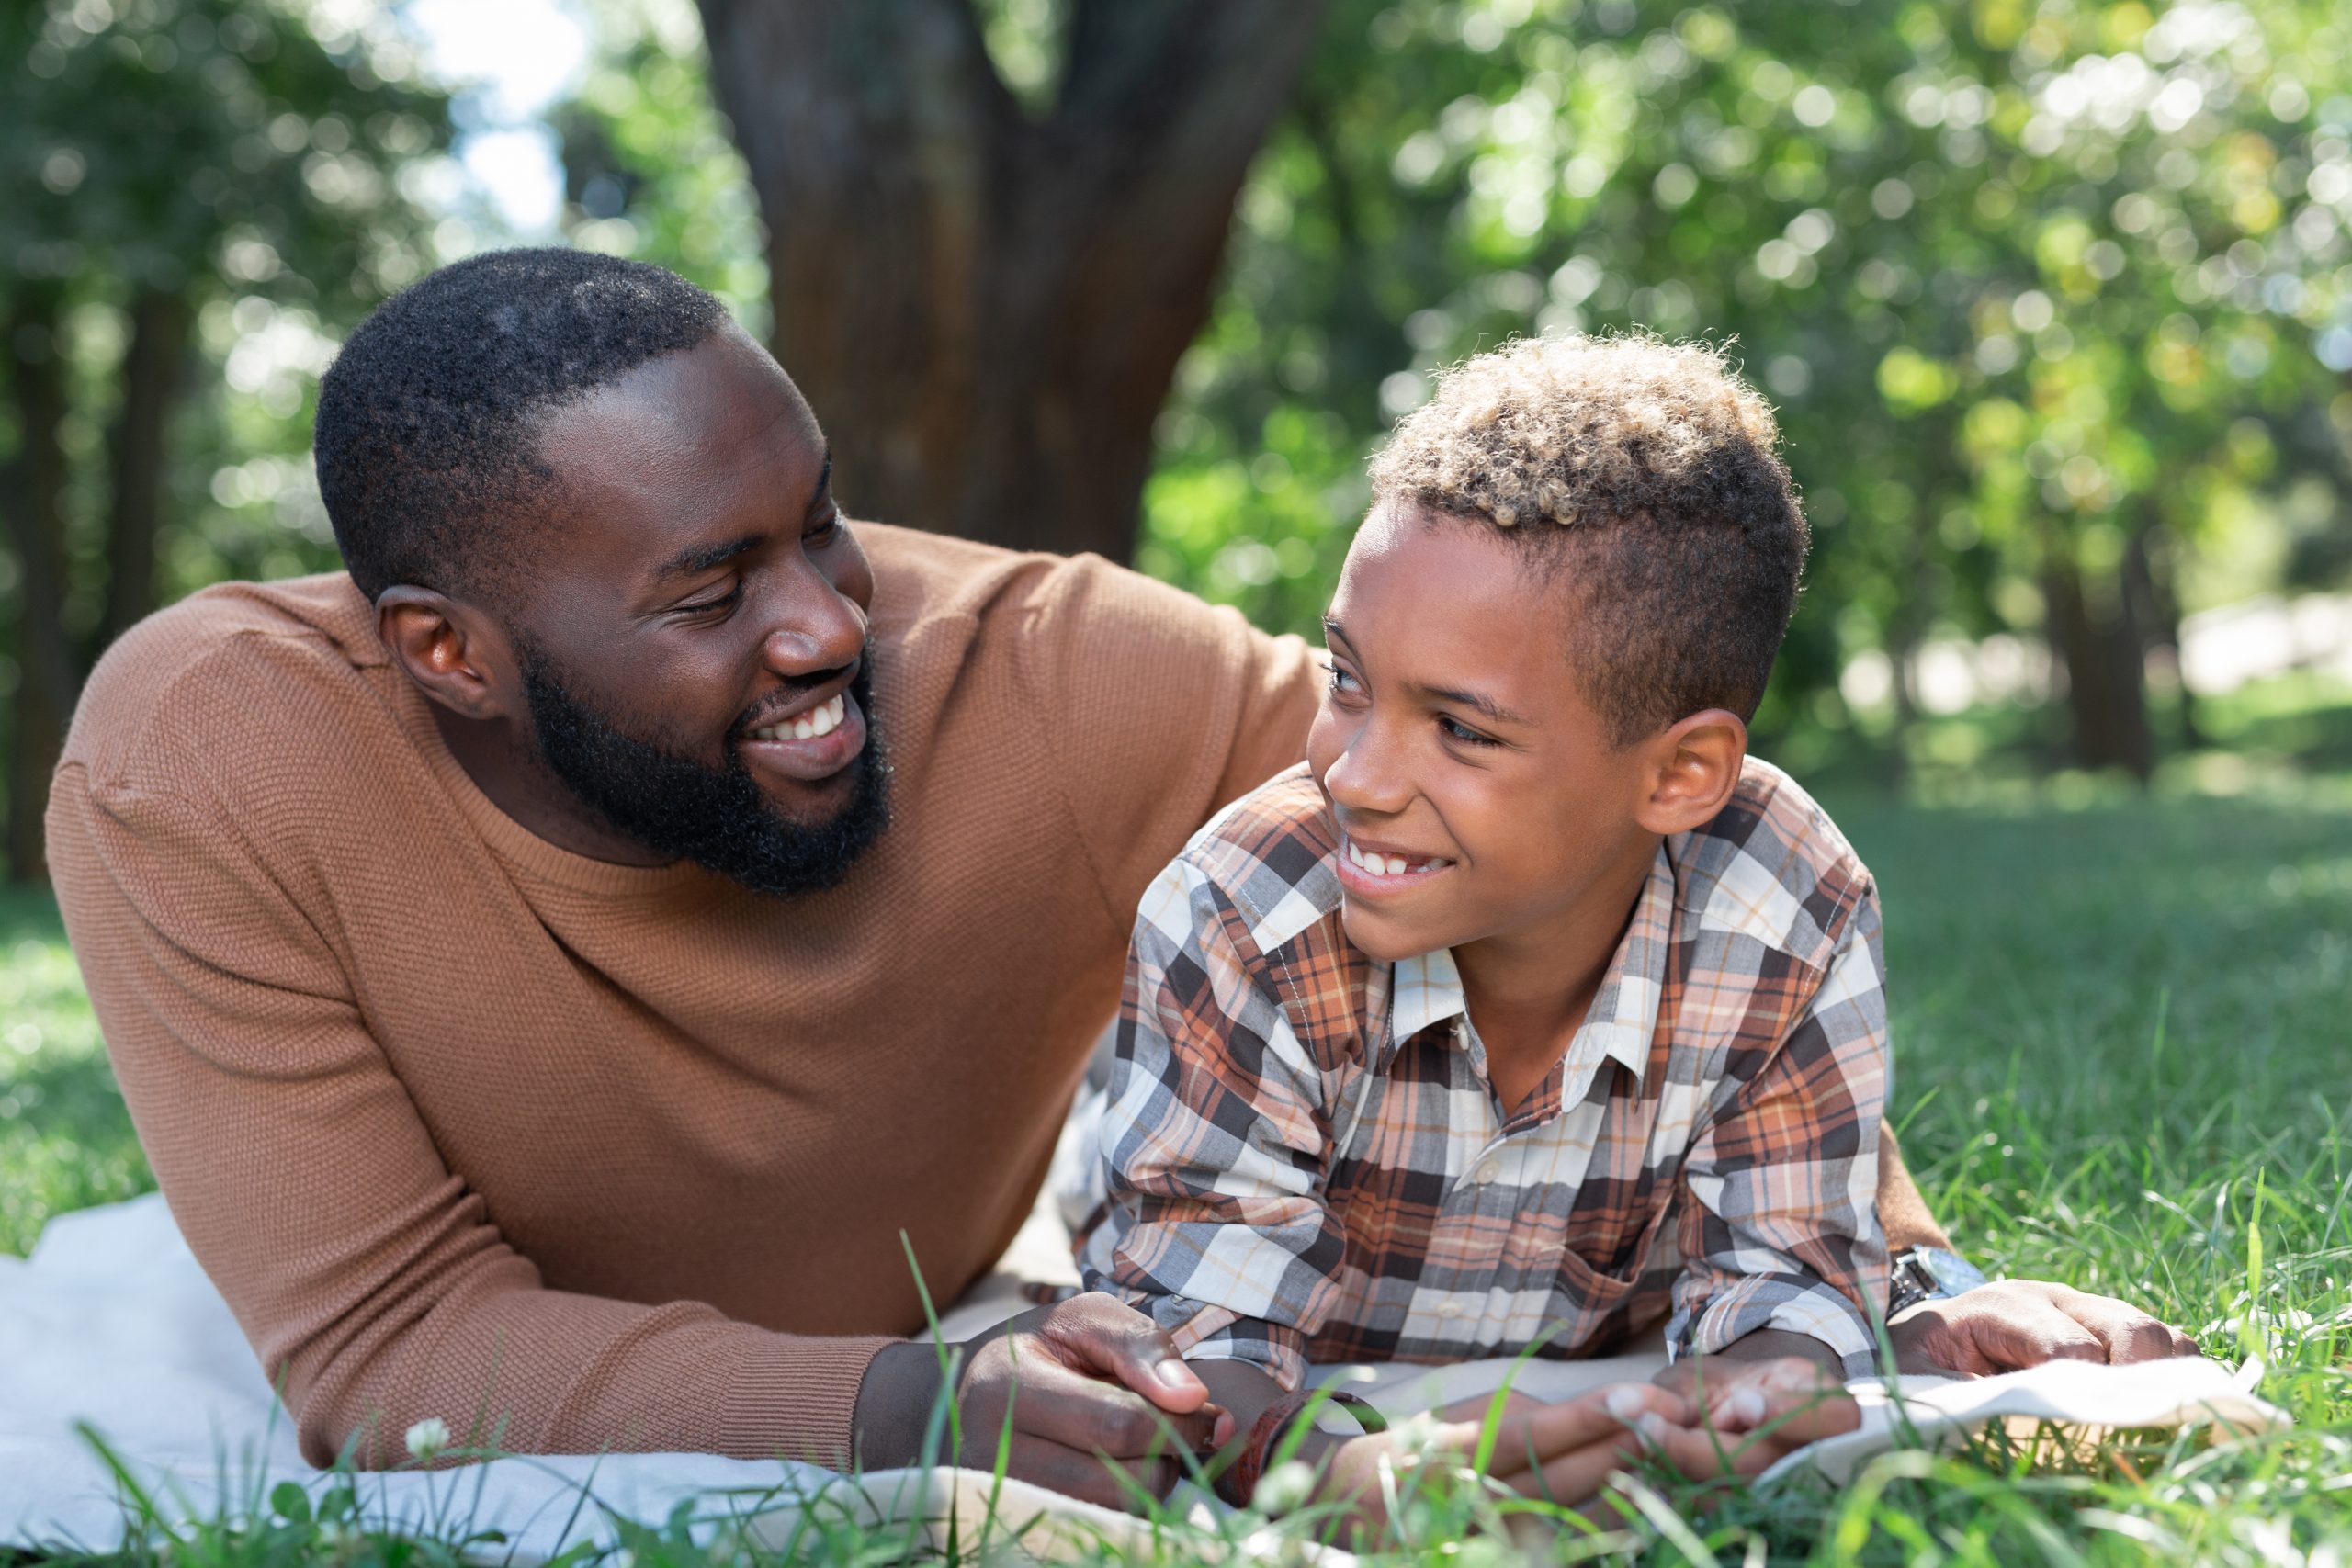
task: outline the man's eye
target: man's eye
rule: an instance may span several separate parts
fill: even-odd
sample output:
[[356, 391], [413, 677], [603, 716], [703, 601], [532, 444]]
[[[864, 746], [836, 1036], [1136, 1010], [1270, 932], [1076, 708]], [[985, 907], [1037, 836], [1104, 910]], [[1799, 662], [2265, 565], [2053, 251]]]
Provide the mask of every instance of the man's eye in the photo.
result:
[[1329, 690], [1335, 693], [1351, 692], [1359, 689], [1359, 684], [1351, 674], [1335, 663], [1327, 665]]
[[804, 542], [821, 545], [829, 542], [841, 532], [842, 517], [837, 510], [831, 513], [820, 522], [809, 528], [804, 536]]
[[740, 581], [722, 595], [679, 605], [677, 613], [688, 615], [716, 615], [731, 610], [742, 597], [742, 588]]

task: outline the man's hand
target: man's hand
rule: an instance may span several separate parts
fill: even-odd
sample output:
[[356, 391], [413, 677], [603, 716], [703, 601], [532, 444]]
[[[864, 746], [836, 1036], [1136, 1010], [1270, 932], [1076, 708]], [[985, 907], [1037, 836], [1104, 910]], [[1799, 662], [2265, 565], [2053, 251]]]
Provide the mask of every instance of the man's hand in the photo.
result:
[[2060, 1359], [2125, 1364], [2199, 1354], [2196, 1340], [2120, 1301], [2041, 1281], [2003, 1280], [1986, 1284], [1955, 1297], [1923, 1302], [1889, 1322], [1899, 1371], [1978, 1376], [2020, 1370]]
[[[1024, 1314], [958, 1348], [963, 1364], [956, 1389], [963, 1443], [959, 1452], [943, 1457], [963, 1467], [993, 1470], [1011, 1412], [1006, 1473], [1081, 1499], [1124, 1509], [1138, 1503], [1136, 1489], [1163, 1497], [1182, 1474], [1182, 1456], [1208, 1450], [1232, 1438], [1232, 1421], [1152, 1320], [1104, 1293], [1089, 1293]], [[867, 1469], [913, 1463], [940, 1386], [936, 1348], [925, 1341], [888, 1347], [876, 1357], [860, 1391], [855, 1420], [860, 1461]]]

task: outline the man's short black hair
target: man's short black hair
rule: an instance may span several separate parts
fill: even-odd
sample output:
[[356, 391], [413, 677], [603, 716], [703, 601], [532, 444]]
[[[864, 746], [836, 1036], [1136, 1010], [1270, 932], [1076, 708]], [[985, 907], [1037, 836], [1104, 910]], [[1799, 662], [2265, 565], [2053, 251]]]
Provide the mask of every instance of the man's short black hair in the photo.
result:
[[658, 356], [698, 345], [729, 321], [724, 307], [707, 292], [659, 266], [585, 252], [544, 247], [482, 254], [439, 269], [387, 301], [353, 333], [321, 383], [314, 442], [319, 485], [345, 565], [369, 599], [401, 582], [456, 595], [494, 595], [515, 561], [512, 524], [528, 515], [554, 475], [535, 446], [547, 414]]

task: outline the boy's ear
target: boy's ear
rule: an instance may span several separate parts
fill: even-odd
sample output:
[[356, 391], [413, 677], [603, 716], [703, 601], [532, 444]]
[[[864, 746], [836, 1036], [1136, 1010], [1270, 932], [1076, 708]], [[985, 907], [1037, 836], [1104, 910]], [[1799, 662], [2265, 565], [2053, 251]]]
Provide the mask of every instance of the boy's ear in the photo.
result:
[[1690, 715], [1644, 744], [1650, 760], [1648, 789], [1636, 806], [1636, 820], [1645, 830], [1663, 836], [1692, 830], [1710, 821], [1723, 810], [1740, 780], [1748, 743], [1745, 722], [1730, 711], [1716, 708]]
[[508, 716], [514, 700], [516, 660], [503, 630], [478, 608], [429, 589], [397, 584], [382, 592], [376, 604], [379, 637], [395, 664], [434, 701], [462, 717], [489, 720]]

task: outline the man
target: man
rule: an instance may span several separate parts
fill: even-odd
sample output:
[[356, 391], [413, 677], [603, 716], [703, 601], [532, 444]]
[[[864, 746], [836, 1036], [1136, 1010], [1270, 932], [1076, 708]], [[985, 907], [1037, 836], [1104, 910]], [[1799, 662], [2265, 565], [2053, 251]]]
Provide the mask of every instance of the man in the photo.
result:
[[[1099, 560], [1030, 557], [842, 519], [818, 423], [783, 372], [707, 295], [660, 269], [565, 251], [478, 256], [415, 285], [356, 331], [321, 389], [319, 477], [349, 575], [209, 590], [127, 635], [91, 679], [56, 779], [48, 828], [60, 899], [130, 1106], [175, 1214], [293, 1410], [308, 1454], [395, 1461], [405, 1426], [429, 1416], [511, 1450], [691, 1450], [884, 1465], [911, 1461], [940, 1385], [913, 1270], [944, 1301], [985, 1270], [1026, 1213], [1090, 1044], [1113, 1011], [1134, 904], [1148, 879], [1216, 807], [1299, 757], [1320, 673], [1306, 648]], [[967, 1349], [959, 1377], [973, 1454], [991, 1453], [1017, 1365], [1013, 1471], [1081, 1495], [1118, 1500], [1103, 1453], [1157, 1489], [1174, 1478], [1166, 1447], [1222, 1441], [1228, 1425], [1148, 1320], [1095, 1295], [1041, 1311]], [[2001, 1286], [1944, 1303], [1915, 1337], [1951, 1364], [2170, 1350], [2169, 1332], [2114, 1303]], [[1890, 1245], [1940, 1241], [1896, 1167]]]

